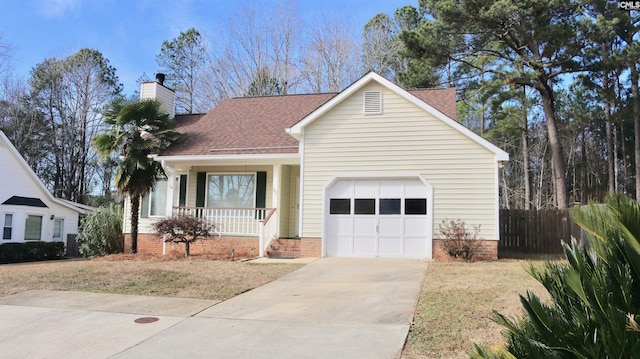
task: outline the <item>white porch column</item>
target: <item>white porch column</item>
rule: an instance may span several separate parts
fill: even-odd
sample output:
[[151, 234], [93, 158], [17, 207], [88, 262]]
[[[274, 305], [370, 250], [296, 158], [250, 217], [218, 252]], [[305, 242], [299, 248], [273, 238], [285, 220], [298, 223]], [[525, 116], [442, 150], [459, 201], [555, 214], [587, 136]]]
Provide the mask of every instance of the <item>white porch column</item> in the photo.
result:
[[166, 165], [163, 165], [164, 170], [167, 177], [166, 210], [166, 217], [172, 216], [173, 212], [173, 208], [175, 180], [175, 167]]
[[279, 221], [280, 203], [280, 193], [282, 170], [282, 164], [273, 165], [272, 194], [272, 205], [271, 207], [276, 209], [275, 218], [270, 220], [276, 220], [276, 224], [275, 231], [276, 238], [279, 237], [280, 225]]

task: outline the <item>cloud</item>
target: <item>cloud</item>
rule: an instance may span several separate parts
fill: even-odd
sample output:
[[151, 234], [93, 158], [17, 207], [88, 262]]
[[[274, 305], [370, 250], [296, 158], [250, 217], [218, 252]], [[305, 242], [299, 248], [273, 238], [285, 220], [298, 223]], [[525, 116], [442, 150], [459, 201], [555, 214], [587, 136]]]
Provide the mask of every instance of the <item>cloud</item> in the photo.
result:
[[67, 15], [68, 13], [76, 10], [80, 7], [82, 0], [36, 0], [35, 3], [40, 11], [45, 17], [50, 19]]

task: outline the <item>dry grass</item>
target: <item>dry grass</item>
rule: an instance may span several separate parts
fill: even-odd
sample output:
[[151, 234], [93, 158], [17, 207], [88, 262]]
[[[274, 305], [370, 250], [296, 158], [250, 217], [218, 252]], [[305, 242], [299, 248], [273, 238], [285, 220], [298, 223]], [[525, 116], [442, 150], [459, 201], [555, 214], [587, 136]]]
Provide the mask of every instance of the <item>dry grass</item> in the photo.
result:
[[523, 314], [518, 294], [531, 290], [543, 298], [547, 298], [546, 290], [525, 272], [527, 262], [520, 260], [503, 260], [496, 262], [479, 262], [475, 263], [453, 262], [446, 263], [436, 262], [430, 264], [416, 312], [415, 322], [409, 334], [402, 358], [468, 358], [475, 342], [490, 345], [503, 344], [502, 329], [489, 318], [493, 309], [510, 317], [517, 317]]
[[0, 297], [34, 289], [78, 291], [209, 299], [224, 300], [274, 280], [303, 266], [303, 264], [260, 264], [248, 262], [240, 262], [218, 261], [195, 257], [187, 259], [174, 258], [170, 261], [165, 258], [138, 256], [115, 255], [93, 260], [55, 261], [10, 265], [0, 265]]

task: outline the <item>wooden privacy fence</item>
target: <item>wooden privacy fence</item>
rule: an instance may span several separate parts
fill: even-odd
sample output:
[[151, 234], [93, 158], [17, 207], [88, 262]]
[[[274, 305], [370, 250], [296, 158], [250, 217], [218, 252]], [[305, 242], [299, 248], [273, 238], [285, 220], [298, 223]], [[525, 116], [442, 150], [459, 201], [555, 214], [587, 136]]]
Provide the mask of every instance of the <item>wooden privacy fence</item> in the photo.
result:
[[570, 242], [572, 236], [581, 239], [581, 229], [571, 218], [569, 210], [512, 210], [500, 209], [500, 226], [499, 255], [503, 257], [513, 254], [536, 254], [549, 255], [562, 254], [561, 241]]

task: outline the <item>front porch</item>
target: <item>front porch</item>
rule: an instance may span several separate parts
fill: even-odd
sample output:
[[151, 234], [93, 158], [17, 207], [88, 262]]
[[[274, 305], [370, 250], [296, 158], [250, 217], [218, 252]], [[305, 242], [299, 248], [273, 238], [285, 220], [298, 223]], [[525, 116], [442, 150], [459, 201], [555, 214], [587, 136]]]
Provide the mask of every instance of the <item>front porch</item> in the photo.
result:
[[200, 207], [186, 207], [174, 206], [172, 209], [172, 216], [194, 216], [202, 218], [210, 225], [215, 233], [219, 238], [234, 237], [258, 237], [257, 255], [261, 257], [265, 255], [265, 251], [272, 240], [278, 238], [278, 218], [276, 208], [222, 208]]
[[[216, 236], [214, 240], [202, 241], [203, 250], [215, 243], [225, 248], [211, 250], [223, 254], [222, 258], [228, 258], [233, 248], [238, 257], [267, 256], [266, 250], [273, 239], [286, 238], [299, 238], [300, 168], [297, 155], [287, 155], [274, 160], [272, 155], [267, 158], [254, 158], [249, 165], [246, 159], [206, 159], [196, 158], [165, 159], [161, 162], [167, 178], [159, 180], [151, 194], [142, 198], [140, 210], [139, 232], [138, 251], [143, 253], [148, 246], [149, 253], [166, 254], [172, 244], [165, 244], [157, 236], [153, 228], [153, 223], [167, 216], [184, 215], [202, 217], [213, 225]], [[124, 234], [130, 233], [130, 221], [125, 221]], [[125, 219], [129, 217], [128, 201], [125, 201]], [[222, 245], [221, 242], [235, 242], [233, 246]], [[312, 256], [320, 256], [319, 252], [312, 251]]]

